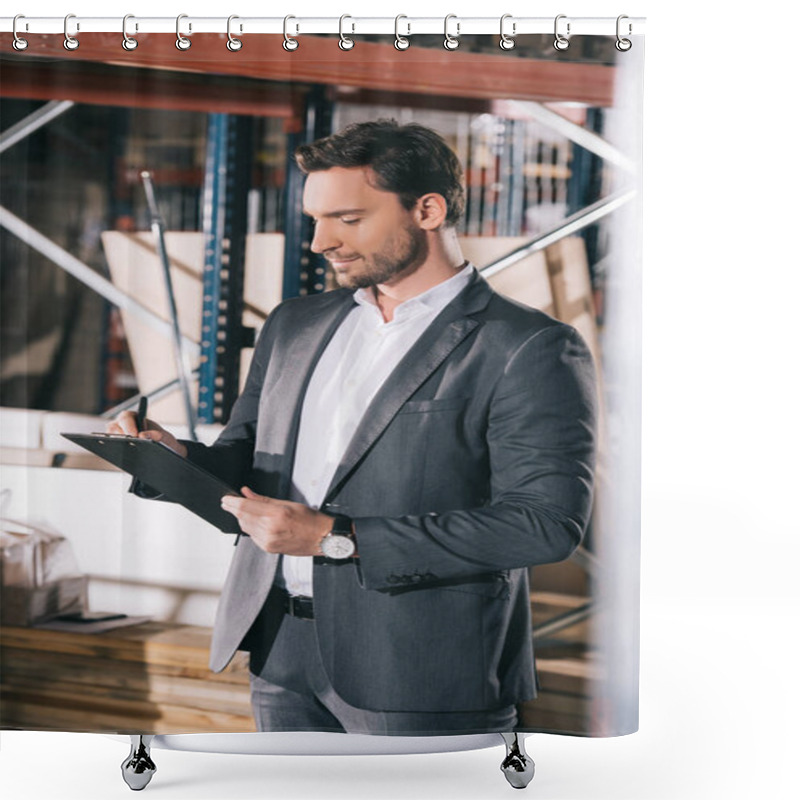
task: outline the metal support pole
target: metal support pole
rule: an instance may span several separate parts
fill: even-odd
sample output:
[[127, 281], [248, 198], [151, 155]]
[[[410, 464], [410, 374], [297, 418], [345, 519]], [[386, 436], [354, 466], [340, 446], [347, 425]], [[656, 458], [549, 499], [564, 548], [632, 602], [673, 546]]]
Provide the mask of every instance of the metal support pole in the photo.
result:
[[544, 249], [558, 241], [571, 235], [596, 222], [617, 209], [634, 198], [636, 194], [636, 190], [629, 190], [598, 201], [575, 214], [569, 217], [562, 223], [496, 261], [484, 267], [480, 271], [482, 276], [488, 278], [509, 267], [534, 253]]
[[[135, 314], [152, 328], [162, 334], [168, 336], [173, 332], [170, 324], [146, 307], [119, 289], [115, 285], [35, 229], [4, 207], [0, 206], [0, 225], [90, 288], [121, 309]], [[184, 335], [182, 345], [190, 356], [199, 355], [199, 346]]]
[[247, 208], [247, 195], [251, 180], [253, 141], [253, 126], [250, 118], [210, 113], [208, 120], [202, 223], [204, 239], [203, 300], [201, 332], [201, 355], [198, 403], [198, 418], [204, 422], [226, 422], [239, 392], [240, 355], [242, 347], [252, 345], [252, 330], [243, 328], [242, 324]]
[[[125, 410], [136, 408], [143, 395], [141, 392], [133, 395], [125, 400], [101, 413], [100, 417], [106, 419], [113, 419], [120, 413]], [[148, 392], [146, 396], [150, 402], [154, 402], [173, 393], [180, 388], [180, 380], [176, 378], [153, 390]], [[192, 374], [194, 379], [197, 377], [199, 370], [195, 369]]]
[[539, 103], [531, 101], [506, 101], [502, 103], [502, 109], [509, 108], [521, 110], [524, 117], [528, 119], [533, 119], [562, 135], [577, 145], [607, 162], [615, 165], [630, 173], [634, 173], [636, 169], [636, 163], [595, 132], [569, 120]]
[[[594, 149], [584, 147], [582, 143], [576, 142], [572, 152], [571, 175], [567, 187], [567, 213], [571, 214], [598, 200], [603, 195], [604, 171], [603, 157]], [[588, 228], [582, 232], [586, 247], [586, 252], [593, 284], [595, 275], [594, 267], [598, 259], [598, 228]], [[591, 108], [586, 111], [586, 127], [596, 132], [591, 135], [601, 141], [599, 135], [603, 129], [603, 109]], [[584, 132], [589, 134], [589, 129]]]
[[182, 340], [173, 286], [170, 271], [170, 265], [164, 237], [164, 225], [159, 213], [152, 181], [150, 173], [145, 171], [141, 173], [151, 219], [151, 229], [155, 238], [162, 267], [170, 314], [174, 360], [183, 397], [185, 414], [191, 440], [197, 441], [195, 429], [195, 417], [191, 397], [191, 390], [188, 377], [191, 373], [191, 369], [188, 365], [182, 345]]
[[287, 298], [325, 291], [325, 263], [322, 257], [311, 252], [310, 246], [313, 236], [310, 219], [302, 214], [302, 197], [304, 177], [294, 159], [294, 151], [296, 147], [330, 134], [332, 130], [332, 104], [327, 98], [324, 87], [315, 87], [308, 95], [306, 102], [306, 111], [303, 131], [288, 135], [288, 145], [284, 209], [285, 220], [284, 227], [285, 244], [284, 257], [283, 297]]
[[495, 230], [495, 236], [511, 236], [509, 229], [511, 198], [513, 178], [511, 159], [512, 139], [511, 132], [513, 125], [513, 121], [507, 120], [499, 124], [500, 129], [496, 135], [497, 145], [499, 151], [496, 158], [498, 172], [495, 183], [500, 187], [497, 195], [496, 208], [497, 220]]
[[511, 132], [509, 139], [512, 150], [509, 186], [509, 193], [511, 197], [508, 225], [508, 235], [519, 236], [522, 229], [524, 216], [525, 183], [526, 179], [524, 175], [525, 157], [525, 126], [523, 121], [517, 120], [510, 120]]
[[71, 101], [51, 101], [36, 110], [19, 122], [0, 134], [0, 154], [35, 131], [70, 109], [75, 103]]
[[534, 639], [541, 639], [573, 626], [587, 619], [595, 608], [595, 603], [588, 603], [584, 605], [559, 615], [539, 625], [533, 627], [532, 634]]

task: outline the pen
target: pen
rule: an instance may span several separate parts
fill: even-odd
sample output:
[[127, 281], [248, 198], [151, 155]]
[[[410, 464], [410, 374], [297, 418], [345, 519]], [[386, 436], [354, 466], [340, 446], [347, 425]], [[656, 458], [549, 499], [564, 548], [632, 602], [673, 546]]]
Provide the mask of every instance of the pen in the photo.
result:
[[140, 399], [136, 416], [137, 432], [140, 432], [146, 430], [146, 418], [148, 406], [148, 399], [146, 395], [143, 395]]

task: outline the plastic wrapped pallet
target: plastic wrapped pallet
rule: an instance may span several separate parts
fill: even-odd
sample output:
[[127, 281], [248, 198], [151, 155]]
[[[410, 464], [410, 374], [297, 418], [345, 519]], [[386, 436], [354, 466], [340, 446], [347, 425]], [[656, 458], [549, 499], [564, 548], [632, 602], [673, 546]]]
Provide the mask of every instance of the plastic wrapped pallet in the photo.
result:
[[87, 607], [87, 577], [81, 574], [69, 541], [63, 535], [20, 522], [3, 519], [0, 534], [0, 590], [1, 594], [0, 617], [3, 625], [28, 626], [65, 613], [80, 613]]

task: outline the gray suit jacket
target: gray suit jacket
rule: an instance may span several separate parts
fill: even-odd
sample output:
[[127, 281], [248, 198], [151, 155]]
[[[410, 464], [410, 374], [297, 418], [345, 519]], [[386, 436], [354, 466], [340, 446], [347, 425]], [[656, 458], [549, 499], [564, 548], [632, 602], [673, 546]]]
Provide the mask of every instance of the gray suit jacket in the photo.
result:
[[[595, 439], [595, 383], [591, 355], [573, 328], [497, 295], [479, 275], [437, 316], [382, 387], [365, 414], [330, 485], [322, 510], [354, 518], [359, 558], [344, 563], [315, 559], [313, 579], [317, 636], [322, 660], [335, 690], [350, 704], [370, 710], [443, 712], [492, 709], [530, 699], [536, 693], [530, 627], [528, 566], [565, 559], [581, 540], [590, 513]], [[288, 499], [301, 406], [313, 368], [336, 328], [353, 307], [352, 291], [339, 290], [284, 302], [272, 312], [259, 337], [247, 383], [220, 438], [210, 447], [188, 442], [189, 457], [236, 486], [247, 485], [263, 495]], [[264, 660], [280, 620], [262, 611], [278, 561], [243, 537], [237, 546], [218, 608], [209, 666], [215, 671], [223, 670], [238, 647]]]

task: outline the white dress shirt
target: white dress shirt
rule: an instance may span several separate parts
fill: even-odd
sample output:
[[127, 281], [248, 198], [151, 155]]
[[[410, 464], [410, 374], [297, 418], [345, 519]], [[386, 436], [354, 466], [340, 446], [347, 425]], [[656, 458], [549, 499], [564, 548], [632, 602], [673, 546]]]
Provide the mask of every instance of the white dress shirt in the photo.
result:
[[[438, 314], [467, 286], [474, 268], [469, 264], [452, 277], [397, 306], [390, 322], [384, 321], [371, 288], [357, 290], [354, 295], [356, 305], [339, 326], [322, 355], [313, 373], [303, 402], [292, 479], [291, 499], [317, 509], [324, 500], [328, 487], [356, 429], [371, 401], [403, 357]], [[287, 589], [292, 595], [313, 596], [312, 571], [313, 559], [309, 556], [283, 556], [283, 578]]]

